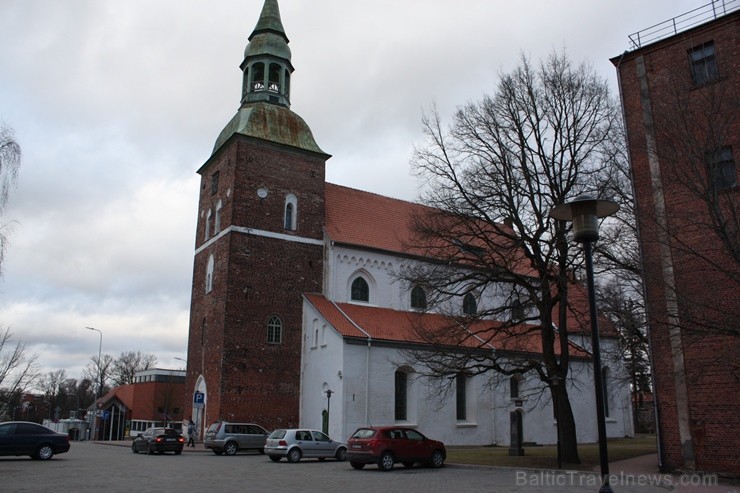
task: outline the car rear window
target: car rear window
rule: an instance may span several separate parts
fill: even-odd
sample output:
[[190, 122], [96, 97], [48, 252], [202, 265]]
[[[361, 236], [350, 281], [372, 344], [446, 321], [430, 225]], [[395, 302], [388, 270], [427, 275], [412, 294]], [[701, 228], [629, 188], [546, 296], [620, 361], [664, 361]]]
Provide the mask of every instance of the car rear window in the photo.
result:
[[283, 429], [277, 429], [272, 432], [269, 436], [269, 438], [276, 439], [282, 439], [285, 437], [287, 430]]
[[220, 427], [222, 423], [218, 422], [211, 424], [207, 431], [209, 433], [216, 433]]
[[366, 429], [362, 428], [360, 429], [359, 429], [353, 434], [351, 438], [356, 438], [363, 439], [370, 438], [375, 434], [376, 430], [370, 429]]

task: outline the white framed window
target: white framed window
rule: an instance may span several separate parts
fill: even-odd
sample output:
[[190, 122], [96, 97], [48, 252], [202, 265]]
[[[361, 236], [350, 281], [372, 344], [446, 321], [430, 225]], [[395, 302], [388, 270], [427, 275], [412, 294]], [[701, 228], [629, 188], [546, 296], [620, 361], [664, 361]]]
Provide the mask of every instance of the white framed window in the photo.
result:
[[282, 328], [283, 324], [280, 318], [274, 315], [270, 317], [267, 323], [267, 344], [282, 344]]
[[293, 231], [297, 229], [297, 198], [294, 194], [290, 194], [286, 196], [284, 215], [284, 229]]

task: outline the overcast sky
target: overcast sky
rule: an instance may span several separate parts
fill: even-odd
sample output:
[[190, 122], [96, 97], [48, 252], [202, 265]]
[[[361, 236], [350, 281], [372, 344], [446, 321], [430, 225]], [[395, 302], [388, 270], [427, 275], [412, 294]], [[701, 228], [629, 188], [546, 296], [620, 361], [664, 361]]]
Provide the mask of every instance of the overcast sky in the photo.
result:
[[[198, 191], [198, 169], [210, 155], [216, 137], [239, 107], [242, 54], [261, 10], [263, 0], [0, 0], [0, 120], [13, 127], [24, 154], [19, 178], [0, 223], [16, 220], [0, 281], [0, 327], [6, 327], [37, 356], [43, 372], [62, 369], [75, 379], [98, 350], [99, 334], [85, 329], [86, 325], [102, 330], [102, 351], [116, 357], [126, 350], [156, 354], [161, 368], [183, 368], [186, 355]], [[436, 103], [445, 121], [456, 107], [492, 92], [498, 75], [516, 66], [521, 52], [536, 60], [564, 47], [574, 61], [588, 60], [616, 91], [616, 72], [608, 59], [629, 49], [628, 35], [708, 3], [699, 0], [280, 0], [281, 15], [293, 55], [292, 108], [309, 124], [320, 147], [333, 156], [327, 163], [328, 181], [402, 199], [415, 200], [419, 187], [408, 167], [413, 145], [421, 141], [421, 111]]]

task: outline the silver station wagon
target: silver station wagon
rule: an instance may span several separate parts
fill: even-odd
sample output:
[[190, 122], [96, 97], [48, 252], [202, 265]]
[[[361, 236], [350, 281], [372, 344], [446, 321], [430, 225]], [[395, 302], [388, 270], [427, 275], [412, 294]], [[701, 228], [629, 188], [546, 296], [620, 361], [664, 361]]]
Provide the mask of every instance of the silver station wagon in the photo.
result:
[[238, 451], [249, 450], [254, 450], [264, 454], [264, 447], [268, 432], [262, 427], [256, 424], [248, 423], [234, 423], [223, 421], [217, 421], [210, 426], [206, 432], [204, 438], [204, 444], [207, 449], [211, 449], [216, 455], [235, 455]]
[[317, 458], [321, 460], [328, 458], [333, 458], [340, 462], [346, 460], [347, 444], [333, 440], [328, 436], [320, 431], [304, 429], [277, 429], [270, 434], [265, 445], [265, 452], [273, 462], [277, 462], [285, 456], [289, 462], [297, 462], [304, 458]]

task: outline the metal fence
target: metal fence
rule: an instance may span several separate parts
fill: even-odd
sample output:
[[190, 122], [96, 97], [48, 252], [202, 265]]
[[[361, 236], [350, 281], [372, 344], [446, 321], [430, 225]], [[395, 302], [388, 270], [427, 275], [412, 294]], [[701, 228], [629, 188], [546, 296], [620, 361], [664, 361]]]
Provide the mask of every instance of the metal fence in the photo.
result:
[[645, 45], [656, 42], [712, 20], [716, 19], [732, 12], [740, 8], [740, 0], [714, 0], [712, 2], [668, 20], [634, 33], [629, 36], [630, 42], [630, 49], [638, 49]]

